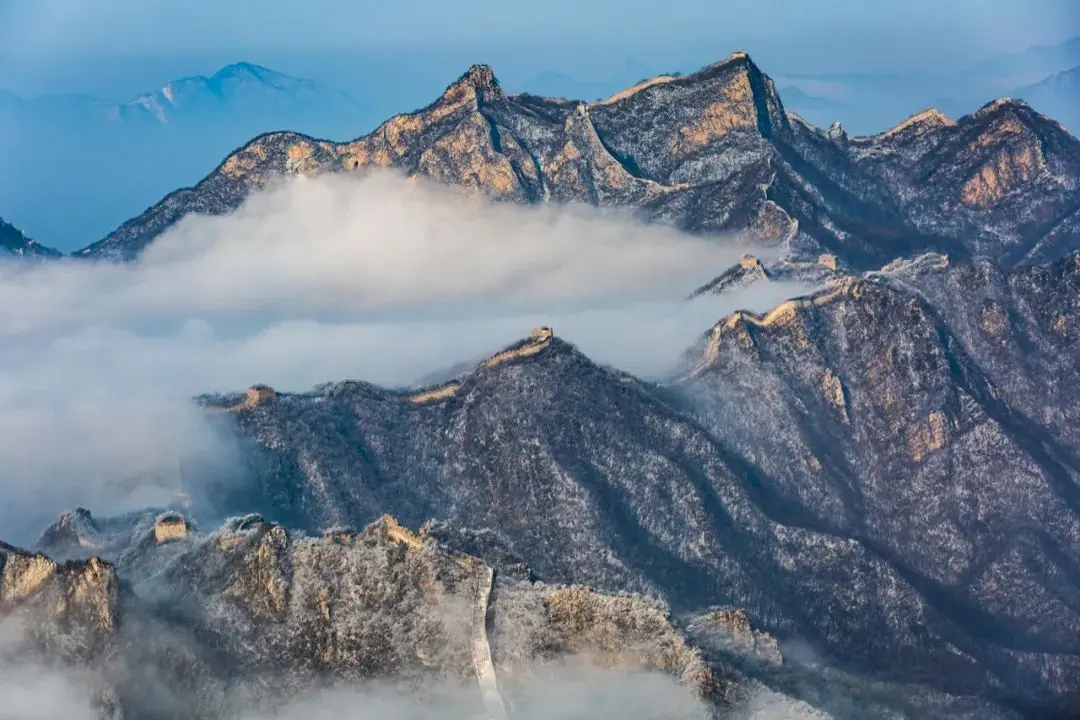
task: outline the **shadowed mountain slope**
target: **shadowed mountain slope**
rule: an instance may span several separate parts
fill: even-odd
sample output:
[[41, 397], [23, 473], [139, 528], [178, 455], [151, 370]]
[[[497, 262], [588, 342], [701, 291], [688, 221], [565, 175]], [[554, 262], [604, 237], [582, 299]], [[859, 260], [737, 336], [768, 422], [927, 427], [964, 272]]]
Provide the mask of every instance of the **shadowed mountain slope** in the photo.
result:
[[233, 507], [257, 507], [289, 525], [312, 528], [368, 521], [388, 511], [415, 525], [438, 518], [437, 533], [497, 565], [524, 562], [545, 580], [653, 592], [684, 613], [719, 604], [745, 608], [752, 622], [782, 638], [807, 643], [836, 663], [889, 680], [956, 694], [989, 697], [1022, 710], [1076, 709], [1080, 626], [1080, 469], [1075, 432], [1076, 330], [1080, 269], [1075, 253], [1048, 267], [1005, 270], [986, 261], [954, 265], [939, 255], [840, 280], [818, 294], [784, 303], [762, 317], [740, 312], [722, 320], [689, 355], [685, 375], [662, 387], [592, 363], [571, 345], [540, 332], [447, 385], [415, 391], [388, 390], [357, 382], [329, 384], [309, 393], [207, 398], [208, 405], [226, 410], [253, 444], [254, 483], [228, 498]]

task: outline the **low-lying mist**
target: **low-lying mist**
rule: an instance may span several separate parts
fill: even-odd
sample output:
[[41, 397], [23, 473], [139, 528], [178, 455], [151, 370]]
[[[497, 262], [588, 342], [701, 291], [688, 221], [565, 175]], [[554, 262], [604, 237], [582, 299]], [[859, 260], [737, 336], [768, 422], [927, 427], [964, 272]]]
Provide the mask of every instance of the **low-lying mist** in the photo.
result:
[[26, 543], [60, 510], [83, 504], [103, 513], [168, 501], [177, 487], [178, 467], [185, 462], [228, 473], [232, 443], [211, 428], [190, 401], [192, 395], [268, 383], [279, 389], [305, 390], [317, 383], [348, 378], [392, 385], [408, 384], [462, 362], [476, 360], [525, 335], [532, 326], [548, 325], [595, 360], [644, 376], [663, 377], [687, 347], [720, 317], [737, 308], [762, 310], [809, 287], [764, 283], [731, 296], [685, 301], [689, 291], [723, 271], [751, 248], [735, 238], [694, 238], [665, 227], [642, 224], [622, 213], [579, 207], [524, 207], [493, 203], [387, 172], [362, 177], [297, 178], [256, 194], [229, 217], [187, 217], [128, 265], [67, 260], [45, 264], [0, 263], [0, 527], [5, 540]]
[[[499, 720], [505, 716], [517, 720], [708, 720], [716, 716], [688, 688], [669, 675], [657, 672], [604, 668], [590, 663], [585, 657], [539, 664], [520, 677], [510, 677], [511, 690], [503, 689], [506, 716], [486, 710], [476, 683], [448, 680], [422, 689], [388, 680], [374, 680], [306, 693], [283, 704], [261, 697], [264, 692], [240, 683], [219, 699], [221, 715], [240, 720], [434, 720]], [[15, 720], [97, 720], [113, 716], [108, 708], [113, 693], [102, 693], [101, 678], [58, 665], [39, 662], [23, 649], [21, 628], [7, 621], [0, 624], [0, 718]], [[730, 714], [731, 720], [824, 720], [829, 716], [804, 704], [762, 688], [758, 688]], [[141, 712], [156, 717], [189, 717], [195, 705], [163, 692], [154, 698], [140, 698]], [[153, 684], [153, 678], [142, 677], [141, 682]]]
[[[539, 673], [506, 699], [508, 715], [516, 720], [582, 720], [586, 719], [657, 720], [705, 720], [711, 716], [701, 702], [673, 678], [659, 673], [607, 670], [575, 665], [573, 677], [567, 673]], [[249, 716], [242, 720], [378, 720], [389, 717], [405, 720], [428, 720], [436, 717], [448, 720], [498, 720], [497, 714], [485, 712], [477, 687], [448, 684], [440, 688], [427, 688], [424, 695], [386, 683], [373, 683], [367, 686], [330, 691], [303, 698], [276, 712]]]
[[26, 629], [17, 620], [6, 618], [0, 622], [0, 718], [7, 720], [54, 720], [59, 717], [68, 720], [98, 720], [99, 716], [94, 706], [92, 685], [76, 672], [62, 667], [45, 665], [27, 656]]

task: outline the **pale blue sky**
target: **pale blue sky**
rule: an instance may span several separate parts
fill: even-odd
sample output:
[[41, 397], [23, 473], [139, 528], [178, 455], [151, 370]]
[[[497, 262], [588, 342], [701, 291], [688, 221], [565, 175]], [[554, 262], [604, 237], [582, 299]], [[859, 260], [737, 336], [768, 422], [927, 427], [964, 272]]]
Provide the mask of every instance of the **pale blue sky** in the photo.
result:
[[631, 61], [647, 70], [666, 64], [676, 70], [716, 59], [737, 48], [747, 49], [770, 71], [876, 72], [946, 64], [970, 64], [983, 58], [1080, 35], [1080, 0], [530, 0], [412, 0], [408, 2], [350, 0], [0, 0], [0, 87], [20, 92], [79, 91], [122, 94], [183, 74], [212, 71], [220, 64], [242, 59], [318, 76], [356, 89], [358, 78], [348, 77], [350, 57], [360, 72], [396, 57], [402, 66], [425, 65], [450, 77], [472, 61], [491, 62], [502, 77], [522, 79], [550, 69], [592, 79], [608, 76]]

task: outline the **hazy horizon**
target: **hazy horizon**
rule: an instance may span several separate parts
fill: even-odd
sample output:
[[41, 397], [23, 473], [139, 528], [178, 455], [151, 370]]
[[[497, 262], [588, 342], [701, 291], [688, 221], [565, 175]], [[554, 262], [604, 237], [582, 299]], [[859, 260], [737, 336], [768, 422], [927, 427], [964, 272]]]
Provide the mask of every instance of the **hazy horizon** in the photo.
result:
[[[608, 79], [632, 65], [653, 73], [704, 65], [737, 49], [748, 50], [771, 73], [892, 73], [948, 66], [957, 69], [1001, 55], [1062, 42], [1080, 34], [1080, 7], [1067, 0], [1003, 0], [990, 9], [978, 0], [961, 0], [945, 5], [928, 1], [868, 4], [847, 0], [811, 7], [788, 0], [737, 1], [720, 10], [701, 0], [670, 4], [661, 18], [648, 3], [602, 0], [581, 8], [565, 0], [507, 10], [484, 0], [454, 4], [452, 12], [429, 0], [405, 9], [367, 3], [347, 7], [329, 0], [315, 0], [303, 6], [278, 0], [261, 9], [258, 23], [244, 22], [251, 9], [241, 1], [162, 3], [151, 8], [125, 0], [98, 9], [81, 0], [43, 0], [32, 5], [0, 0], [0, 88], [17, 94], [82, 93], [122, 99], [180, 77], [211, 73], [230, 62], [250, 61], [294, 75], [305, 75], [363, 94], [374, 67], [394, 56], [398, 62], [380, 72], [447, 78], [476, 61], [494, 65], [506, 84], [521, 84], [544, 72], [558, 72], [589, 80]], [[478, 32], [478, 17], [497, 11], [504, 33]]]

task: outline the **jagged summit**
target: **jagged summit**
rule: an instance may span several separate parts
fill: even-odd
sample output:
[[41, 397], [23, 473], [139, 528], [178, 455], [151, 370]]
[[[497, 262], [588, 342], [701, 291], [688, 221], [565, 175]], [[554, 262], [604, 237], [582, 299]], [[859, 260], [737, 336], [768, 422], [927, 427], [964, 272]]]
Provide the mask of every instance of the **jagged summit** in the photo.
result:
[[[1045, 255], [1070, 246], [1067, 217], [1080, 201], [1080, 142], [1049, 129], [1061, 127], [1029, 112], [1020, 123], [1036, 128], [1039, 138], [1055, 136], [1051, 145], [1019, 155], [1010, 130], [970, 117], [954, 122], [936, 109], [922, 111], [882, 134], [865, 138], [849, 137], [839, 124], [823, 131], [789, 117], [772, 80], [745, 53], [739, 52], [688, 75], [659, 75], [595, 103], [574, 103], [525, 95], [506, 96], [488, 65], [473, 65], [427, 107], [391, 118], [370, 134], [347, 143], [332, 143], [288, 133], [260, 137], [235, 153], [195, 188], [179, 191], [78, 254], [130, 259], [186, 213], [219, 214], [234, 210], [248, 195], [279, 175], [326, 173], [385, 167], [455, 185], [499, 201], [572, 203], [637, 208], [642, 217], [698, 234], [741, 232], [799, 262], [813, 263], [823, 253], [856, 270], [872, 270], [898, 257], [936, 250], [958, 258], [975, 253], [1021, 258], [1037, 245]], [[994, 170], [1003, 153], [1008, 172]]]
[[1021, 99], [1016, 99], [1009, 97], [1001, 97], [987, 103], [975, 111], [974, 115], [978, 115], [990, 112], [1006, 109], [1026, 108], [1031, 109], [1027, 102]]
[[1004, 97], [987, 103], [966, 117], [968, 121], [979, 123], [1005, 122], [1014, 121], [1026, 126], [1037, 134], [1042, 135], [1049, 131], [1059, 135], [1068, 135], [1070, 139], [1076, 140], [1065, 127], [1054, 119], [1043, 114], [1025, 100], [1020, 98]]
[[688, 299], [692, 299], [709, 294], [721, 294], [735, 288], [745, 287], [760, 280], [771, 280], [771, 274], [762, 262], [757, 257], [747, 254], [740, 258], [739, 262], [729, 268], [712, 280], [696, 289], [690, 294]]
[[456, 80], [447, 87], [442, 96], [443, 101], [459, 102], [461, 98], [470, 97], [481, 103], [495, 101], [506, 98], [505, 94], [491, 67], [485, 64], [474, 64]]
[[279, 393], [266, 384], [253, 385], [245, 393], [213, 394], [201, 396], [200, 400], [205, 407], [243, 415], [255, 412], [273, 412], [275, 403], [280, 400], [287, 404], [310, 397], [339, 395], [342, 391], [377, 395], [408, 402], [415, 406], [426, 405], [452, 398], [463, 388], [488, 376], [498, 369], [516, 365], [544, 356], [572, 357], [581, 360], [586, 358], [570, 343], [555, 337], [551, 328], [546, 326], [534, 329], [525, 337], [492, 354], [482, 361], [463, 371], [454, 373], [453, 379], [428, 386], [389, 390], [366, 383], [348, 381], [325, 384], [308, 393]]
[[797, 325], [805, 312], [849, 298], [859, 298], [875, 279], [846, 276], [834, 280], [826, 287], [812, 293], [787, 299], [761, 314], [746, 310], [736, 310], [718, 321], [704, 336], [701, 342], [689, 351], [687, 367], [681, 376], [683, 381], [691, 380], [707, 370], [716, 362], [720, 347], [728, 335], [736, 337], [739, 344], [745, 347], [753, 346], [753, 331], [758, 328], [767, 329], [790, 327]]
[[479, 87], [492, 88], [496, 88], [500, 86], [492, 68], [486, 64], [473, 64], [460, 78], [458, 82], [467, 81]]
[[553, 337], [552, 329], [546, 327], [533, 329], [528, 337], [508, 346], [503, 350], [494, 354], [480, 364], [471, 372], [463, 374], [448, 382], [432, 387], [423, 389], [409, 394], [408, 399], [413, 405], [424, 405], [454, 397], [470, 380], [483, 373], [508, 364], [515, 364], [543, 353], [558, 352], [576, 352], [571, 344]]

